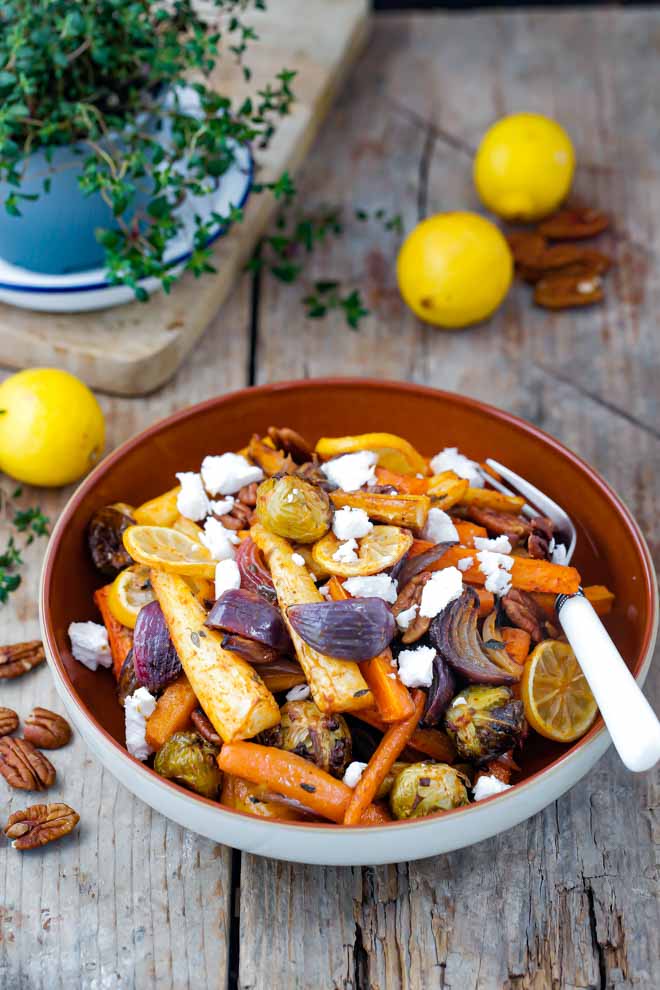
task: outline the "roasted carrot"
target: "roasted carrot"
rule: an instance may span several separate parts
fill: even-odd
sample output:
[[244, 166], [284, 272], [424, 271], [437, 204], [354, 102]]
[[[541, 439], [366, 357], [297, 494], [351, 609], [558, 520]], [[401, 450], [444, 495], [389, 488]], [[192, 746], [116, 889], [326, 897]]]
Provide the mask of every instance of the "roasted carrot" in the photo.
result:
[[366, 809], [372, 802], [393, 764], [411, 739], [423, 715], [426, 701], [426, 694], [417, 688], [413, 694], [414, 713], [403, 721], [389, 727], [367, 765], [353, 792], [351, 799], [345, 812], [343, 821], [345, 825], [355, 825], [359, 823]]
[[488, 538], [488, 533], [485, 527], [481, 526], [469, 521], [455, 520], [454, 524], [457, 531], [460, 544], [467, 547], [473, 547], [473, 541], [475, 537]]
[[186, 676], [182, 675], [167, 686], [158, 700], [153, 714], [148, 718], [146, 728], [146, 739], [152, 749], [157, 750], [176, 732], [182, 731], [188, 727], [192, 713], [198, 705], [198, 700]]
[[[396, 669], [392, 664], [392, 654], [388, 648], [384, 653], [360, 665], [361, 672], [372, 693], [378, 712], [382, 720], [387, 723], [400, 721], [413, 715], [414, 707], [408, 690], [399, 679]], [[329, 581], [329, 593], [334, 600], [346, 600], [349, 596], [335, 575]]]
[[94, 592], [93, 598], [100, 612], [108, 634], [109, 645], [113, 663], [112, 667], [114, 676], [118, 680], [125, 659], [133, 644], [133, 631], [125, 626], [116, 619], [110, 610], [108, 600], [111, 586], [107, 585]]
[[[439, 762], [453, 763], [456, 757], [456, 752], [453, 742], [442, 730], [417, 728], [410, 741], [410, 746], [419, 752]], [[359, 712], [353, 712], [353, 716], [379, 730], [385, 732], [388, 726], [374, 709], [366, 709]]]
[[492, 612], [495, 606], [495, 599], [494, 594], [482, 588], [473, 589], [477, 592], [480, 602], [478, 616], [480, 618], [484, 618]]
[[401, 475], [386, 468], [378, 466], [375, 469], [376, 477], [379, 485], [395, 487], [400, 493], [411, 494], [424, 494], [427, 492], [430, 478], [418, 478], [413, 475]]
[[221, 798], [221, 803], [226, 806], [258, 817], [294, 821], [304, 821], [307, 816], [294, 808], [269, 799], [267, 790], [261, 785], [229, 774], [224, 774]]
[[[514, 557], [510, 573], [513, 587], [530, 592], [546, 592], [570, 594], [577, 592], [581, 581], [579, 573], [575, 568], [532, 558]], [[461, 559], [472, 558], [473, 563], [464, 573], [464, 581], [482, 586], [486, 579], [480, 567], [476, 555], [477, 551], [459, 546], [449, 548], [443, 556], [430, 570], [439, 570], [449, 566], [456, 566]]]
[[[601, 617], [607, 615], [611, 612], [615, 598], [614, 594], [606, 587], [602, 585], [595, 585], [593, 586], [587, 586], [583, 588], [585, 596], [591, 603], [597, 613]], [[554, 607], [556, 596], [551, 593], [538, 592], [533, 596], [541, 607], [542, 607], [551, 621], [555, 619], [555, 614]]]
[[295, 754], [280, 749], [247, 742], [234, 742], [223, 745], [217, 760], [220, 769], [225, 772], [260, 784], [302, 804], [316, 815], [341, 824], [353, 792], [349, 787], [312, 763]]
[[525, 662], [530, 651], [531, 639], [530, 634], [524, 630], [518, 628], [504, 627], [501, 631], [502, 639], [505, 645], [506, 651], [510, 658], [522, 666]]
[[431, 541], [420, 539], [414, 539], [412, 544], [408, 552], [409, 557], [414, 557], [423, 553], [431, 549], [434, 545]]
[[480, 508], [488, 508], [500, 512], [518, 515], [524, 504], [524, 499], [519, 496], [507, 495], [491, 489], [468, 487], [466, 492], [461, 498], [461, 504], [476, 506]]

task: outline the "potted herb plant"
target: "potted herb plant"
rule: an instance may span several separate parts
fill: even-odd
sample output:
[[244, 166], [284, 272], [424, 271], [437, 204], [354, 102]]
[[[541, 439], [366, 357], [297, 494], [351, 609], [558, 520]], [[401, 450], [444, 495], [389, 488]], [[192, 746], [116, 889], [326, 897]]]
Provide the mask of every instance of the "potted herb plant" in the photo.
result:
[[[277, 117], [289, 111], [293, 73], [283, 69], [273, 83], [236, 106], [208, 82], [221, 53], [242, 61], [247, 44], [257, 36], [241, 17], [249, 8], [264, 9], [263, 0], [209, 0], [204, 5], [185, 0], [6, 0], [0, 6], [0, 258], [32, 270], [57, 274], [105, 265], [112, 283], [130, 285], [141, 299], [146, 295], [138, 281], [156, 276], [167, 290], [173, 278], [166, 257], [167, 247], [183, 230], [182, 206], [208, 194], [236, 167], [239, 149], [269, 142]], [[190, 253], [184, 265], [198, 275], [210, 269], [208, 237], [230, 221], [240, 219], [240, 210], [232, 208], [225, 214], [195, 212], [190, 229]], [[242, 69], [249, 82], [249, 68]]]

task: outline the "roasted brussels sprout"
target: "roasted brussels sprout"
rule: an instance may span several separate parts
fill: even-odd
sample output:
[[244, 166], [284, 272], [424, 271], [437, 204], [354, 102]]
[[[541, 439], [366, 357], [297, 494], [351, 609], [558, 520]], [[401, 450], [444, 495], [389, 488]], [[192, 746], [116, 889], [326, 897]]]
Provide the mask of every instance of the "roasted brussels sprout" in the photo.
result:
[[132, 513], [132, 507], [121, 502], [103, 507], [95, 512], [88, 525], [87, 536], [89, 549], [95, 566], [102, 574], [114, 577], [124, 568], [133, 562], [123, 544], [122, 535], [127, 528], [135, 523]]
[[491, 759], [514, 747], [523, 737], [526, 730], [526, 724], [522, 702], [514, 699], [511, 689], [505, 686], [474, 685], [464, 689], [454, 699], [445, 714], [446, 729], [453, 740], [460, 756], [476, 763], [481, 763]]
[[332, 517], [330, 502], [326, 492], [319, 488], [295, 476], [288, 475], [277, 478], [269, 478], [260, 485], [258, 490], [256, 511], [258, 520], [263, 526], [281, 537], [301, 543], [313, 543], [322, 537], [330, 528]]
[[203, 739], [197, 732], [183, 731], [175, 733], [157, 752], [154, 763], [154, 768], [157, 773], [182, 785], [208, 798], [217, 798], [222, 780], [222, 774], [215, 760], [220, 749]]
[[387, 775], [382, 782], [375, 796], [376, 800], [384, 799], [389, 795], [397, 778], [402, 771], [412, 764], [404, 761], [395, 761]]
[[395, 818], [402, 819], [421, 817], [440, 811], [446, 811], [468, 804], [468, 796], [462, 775], [448, 764], [420, 762], [408, 766], [397, 775], [389, 795], [390, 808]]
[[352, 757], [351, 736], [346, 721], [340, 714], [323, 714], [313, 701], [290, 701], [281, 708], [281, 723], [261, 734], [260, 741], [267, 745], [275, 746], [303, 757], [337, 778], [341, 778]]

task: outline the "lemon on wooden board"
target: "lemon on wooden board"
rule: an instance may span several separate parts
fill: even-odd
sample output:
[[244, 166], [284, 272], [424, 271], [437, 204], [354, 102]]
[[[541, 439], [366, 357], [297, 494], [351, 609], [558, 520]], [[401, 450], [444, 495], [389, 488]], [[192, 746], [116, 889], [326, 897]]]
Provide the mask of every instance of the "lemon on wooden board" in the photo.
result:
[[520, 113], [502, 118], [490, 127], [482, 139], [475, 157], [473, 173], [477, 191], [484, 205], [497, 215], [507, 220], [535, 221], [556, 210], [569, 193], [575, 166], [574, 150], [568, 135], [557, 122], [540, 114]]
[[513, 262], [509, 247], [503, 235], [493, 223], [478, 214], [458, 211], [434, 215], [419, 223], [407, 236], [397, 257], [397, 276], [400, 291], [406, 303], [424, 321], [443, 328], [457, 328], [480, 322], [492, 314], [505, 298], [512, 280]]
[[0, 384], [0, 469], [18, 481], [40, 486], [61, 486], [78, 480], [98, 462], [104, 448], [105, 428], [103, 415], [97, 400], [86, 385], [66, 371], [49, 368], [26, 369], [11, 376]]

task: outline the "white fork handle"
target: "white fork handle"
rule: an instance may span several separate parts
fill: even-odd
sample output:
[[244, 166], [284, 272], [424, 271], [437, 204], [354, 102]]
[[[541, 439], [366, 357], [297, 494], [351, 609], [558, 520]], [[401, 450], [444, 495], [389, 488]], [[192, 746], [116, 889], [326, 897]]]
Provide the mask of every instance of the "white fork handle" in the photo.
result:
[[629, 670], [589, 601], [580, 594], [562, 599], [558, 609], [558, 618], [593, 693], [614, 745], [626, 767], [635, 772], [641, 772], [652, 768], [660, 758], [660, 723]]

